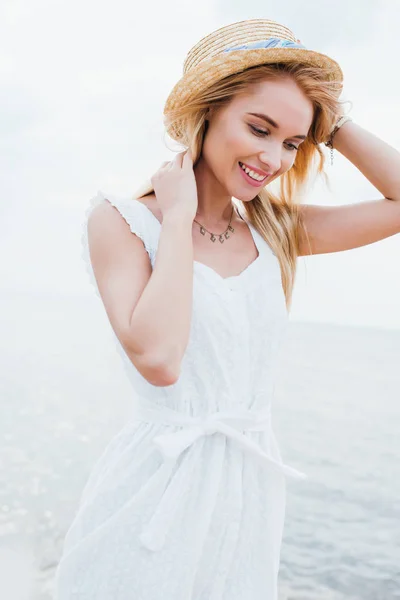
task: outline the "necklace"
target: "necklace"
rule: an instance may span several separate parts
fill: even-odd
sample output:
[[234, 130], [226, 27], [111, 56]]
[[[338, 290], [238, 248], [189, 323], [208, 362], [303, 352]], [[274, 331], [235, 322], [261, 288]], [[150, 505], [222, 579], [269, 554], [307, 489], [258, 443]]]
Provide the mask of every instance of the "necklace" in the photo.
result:
[[231, 235], [232, 232], [232, 235], [235, 231], [235, 230], [231, 225], [232, 218], [234, 210], [232, 206], [232, 211], [229, 223], [227, 228], [224, 233], [219, 234], [208, 231], [206, 228], [197, 221], [193, 219], [200, 227], [200, 233], [205, 236], [206, 232], [210, 234], [210, 240], [214, 243], [218, 237], [220, 243], [224, 243], [225, 239], [229, 239]]

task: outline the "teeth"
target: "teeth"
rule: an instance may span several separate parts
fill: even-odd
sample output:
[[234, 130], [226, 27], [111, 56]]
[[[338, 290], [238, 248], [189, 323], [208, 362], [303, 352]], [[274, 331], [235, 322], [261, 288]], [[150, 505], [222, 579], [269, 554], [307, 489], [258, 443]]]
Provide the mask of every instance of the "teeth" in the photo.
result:
[[242, 163], [239, 163], [239, 165], [249, 176], [257, 181], [261, 181], [265, 179], [267, 177], [265, 176], [261, 176], [243, 165]]

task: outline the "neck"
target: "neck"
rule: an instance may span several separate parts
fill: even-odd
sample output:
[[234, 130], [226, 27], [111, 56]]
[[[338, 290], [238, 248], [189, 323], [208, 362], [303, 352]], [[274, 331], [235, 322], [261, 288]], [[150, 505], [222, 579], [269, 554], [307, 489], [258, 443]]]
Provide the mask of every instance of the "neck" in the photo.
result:
[[205, 226], [220, 228], [227, 225], [231, 219], [234, 220], [235, 212], [232, 213], [234, 206], [232, 198], [215, 178], [203, 161], [200, 159], [194, 169], [197, 190], [198, 204], [198, 208], [196, 212], [196, 220], [198, 220]]

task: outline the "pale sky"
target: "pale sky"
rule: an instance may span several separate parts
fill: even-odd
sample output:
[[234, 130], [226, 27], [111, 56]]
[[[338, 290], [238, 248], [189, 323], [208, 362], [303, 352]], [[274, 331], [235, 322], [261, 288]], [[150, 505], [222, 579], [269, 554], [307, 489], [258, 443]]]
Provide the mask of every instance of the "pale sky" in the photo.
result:
[[[81, 228], [89, 200], [98, 190], [127, 197], [173, 153], [164, 144], [162, 110], [169, 92], [181, 75], [186, 52], [203, 36], [222, 25], [249, 18], [271, 18], [291, 28], [306, 47], [328, 54], [339, 62], [344, 73], [344, 99], [353, 101], [351, 115], [356, 122], [400, 150], [398, 43], [400, 1], [288, 1], [275, 3], [203, 0], [197, 4], [181, 0], [136, 3], [120, 0], [102, 4], [93, 0], [3, 0], [0, 7], [0, 143], [1, 153], [0, 290], [23, 289], [89, 297], [94, 294], [80, 257]], [[308, 320], [400, 329], [400, 234], [369, 246], [341, 253], [300, 258], [291, 319]], [[308, 203], [330, 205], [354, 203], [383, 197], [350, 162], [336, 152], [333, 167], [326, 163], [333, 193], [319, 183], [309, 195]]]

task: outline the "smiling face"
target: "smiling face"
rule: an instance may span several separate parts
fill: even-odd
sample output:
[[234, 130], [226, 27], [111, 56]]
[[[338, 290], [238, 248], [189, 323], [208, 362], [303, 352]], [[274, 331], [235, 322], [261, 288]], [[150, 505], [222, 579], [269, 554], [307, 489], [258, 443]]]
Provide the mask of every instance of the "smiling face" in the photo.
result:
[[[293, 166], [298, 148], [303, 141], [295, 136], [307, 136], [313, 117], [313, 104], [292, 79], [283, 78], [279, 80], [265, 81], [254, 85], [246, 95], [237, 96], [227, 105], [210, 114], [209, 123], [202, 150], [203, 172], [209, 170], [211, 176], [220, 192], [224, 190], [226, 194], [244, 201], [253, 199], [264, 186], [287, 171]], [[268, 175], [261, 181], [256, 181], [249, 175], [244, 172], [240, 164], [249, 168], [253, 167], [259, 178]], [[255, 113], [269, 117], [278, 127], [274, 126]]]

